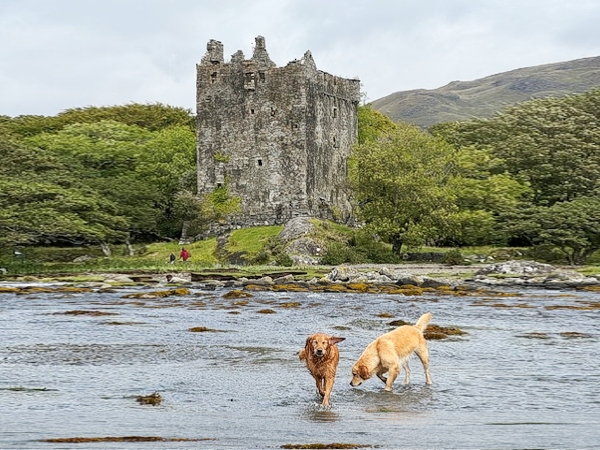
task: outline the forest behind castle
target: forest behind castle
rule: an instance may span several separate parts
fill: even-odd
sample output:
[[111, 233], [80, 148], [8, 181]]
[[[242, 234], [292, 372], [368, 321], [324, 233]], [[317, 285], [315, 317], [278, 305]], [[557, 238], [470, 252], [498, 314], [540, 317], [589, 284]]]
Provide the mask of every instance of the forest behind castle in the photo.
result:
[[[349, 162], [349, 184], [361, 228], [349, 231], [347, 242], [332, 242], [329, 260], [355, 262], [385, 262], [401, 257], [402, 252], [427, 246], [460, 249], [466, 246], [515, 246], [532, 248], [539, 259], [585, 264], [600, 247], [600, 89], [578, 94], [527, 101], [505, 108], [489, 118], [437, 124], [425, 130], [409, 124], [396, 123], [367, 105], [359, 106], [359, 137]], [[54, 116], [0, 116], [0, 247], [5, 251], [32, 246], [90, 246], [141, 245], [161, 241], [177, 242], [185, 226], [189, 236], [202, 232], [212, 222], [222, 220], [235, 211], [237, 205], [224, 188], [200, 198], [196, 196], [195, 129], [192, 111], [162, 104], [131, 104], [122, 106], [73, 108]], [[360, 251], [384, 246], [381, 252]]]

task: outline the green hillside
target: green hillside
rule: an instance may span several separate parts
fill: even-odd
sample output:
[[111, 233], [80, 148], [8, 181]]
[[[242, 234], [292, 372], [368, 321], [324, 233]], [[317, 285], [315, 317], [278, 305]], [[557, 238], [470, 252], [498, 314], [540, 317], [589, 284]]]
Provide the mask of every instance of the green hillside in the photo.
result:
[[536, 98], [565, 95], [584, 92], [596, 87], [600, 87], [600, 56], [518, 69], [471, 81], [454, 81], [438, 89], [428, 90], [422, 89], [396, 92], [371, 103], [374, 109], [385, 114], [394, 121], [404, 121], [425, 128], [438, 123], [467, 120], [474, 118], [485, 118], [509, 105]]

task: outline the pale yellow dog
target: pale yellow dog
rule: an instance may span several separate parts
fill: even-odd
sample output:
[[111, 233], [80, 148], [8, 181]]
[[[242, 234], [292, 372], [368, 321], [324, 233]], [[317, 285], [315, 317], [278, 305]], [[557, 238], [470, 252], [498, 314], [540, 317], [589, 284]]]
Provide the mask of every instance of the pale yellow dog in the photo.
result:
[[[423, 334], [431, 318], [431, 313], [425, 313], [420, 317], [415, 325], [403, 325], [379, 337], [368, 345], [352, 369], [352, 379], [350, 383], [353, 387], [359, 386], [364, 381], [375, 375], [384, 382], [386, 391], [391, 391], [395, 380], [403, 367], [405, 371], [404, 384], [409, 384], [410, 377], [409, 359], [412, 353], [416, 353], [423, 365], [427, 384], [431, 384], [431, 379], [429, 371], [429, 358], [427, 344]], [[387, 379], [383, 374], [388, 373]]]

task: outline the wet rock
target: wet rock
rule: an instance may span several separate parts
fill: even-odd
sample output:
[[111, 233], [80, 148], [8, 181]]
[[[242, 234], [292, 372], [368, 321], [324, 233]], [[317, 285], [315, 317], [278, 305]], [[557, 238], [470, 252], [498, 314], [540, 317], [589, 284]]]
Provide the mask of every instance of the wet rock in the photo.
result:
[[108, 312], [93, 310], [72, 310], [68, 311], [59, 313], [54, 313], [57, 314], [72, 315], [77, 316], [85, 315], [90, 316], [101, 316], [114, 315], [118, 315], [118, 313]]
[[451, 280], [443, 278], [437, 278], [423, 277], [422, 281], [419, 287], [424, 288], [428, 288], [439, 289], [445, 287], [451, 287], [458, 286], [458, 282]]
[[533, 275], [548, 274], [558, 270], [553, 266], [548, 264], [540, 263], [533, 261], [528, 261], [513, 260], [489, 265], [477, 271], [476, 275], [502, 274], [509, 275]]
[[272, 286], [272, 290], [276, 292], [310, 292], [310, 284], [303, 282], [293, 282], [291, 283], [280, 283], [282, 284], [277, 283]]
[[588, 339], [593, 338], [592, 334], [580, 332], [562, 332], [558, 334], [563, 338], [568, 339]]
[[562, 271], [551, 274], [544, 279], [543, 282], [549, 284], [567, 284], [580, 286], [591, 285], [595, 285], [599, 283], [598, 279], [594, 277], [588, 277], [580, 273], [573, 270], [562, 270]]
[[228, 292], [223, 295], [223, 298], [230, 299], [248, 298], [253, 297], [253, 295], [247, 292], [246, 292], [239, 290], [235, 290], [235, 289]]
[[456, 327], [444, 327], [439, 325], [431, 324], [425, 329], [424, 336], [427, 340], [439, 340], [448, 338], [452, 336], [459, 336], [466, 335], [466, 332]]
[[410, 285], [419, 286], [422, 282], [422, 278], [410, 273], [403, 270], [397, 270], [385, 267], [384, 267], [379, 270], [380, 274], [385, 276], [395, 283], [399, 285]]
[[121, 283], [126, 284], [133, 283], [133, 281], [129, 276], [121, 274], [107, 274], [106, 276], [106, 280], [107, 282], [116, 283]]
[[291, 274], [273, 279], [273, 283], [276, 284], [283, 284], [292, 283], [295, 281], [295, 277], [292, 275]]
[[272, 278], [268, 276], [266, 276], [261, 278], [252, 280], [248, 280], [241, 283], [245, 286], [251, 285], [258, 286], [264, 286], [266, 287], [271, 286], [275, 283], [274, 282]]
[[149, 395], [136, 397], [136, 401], [141, 404], [146, 404], [155, 406], [160, 404], [162, 402], [162, 398], [160, 394], [157, 392], [154, 393]]
[[421, 277], [414, 275], [402, 270], [396, 270], [385, 267], [381, 268], [377, 271], [362, 272], [352, 266], [342, 265], [333, 268], [326, 278], [330, 282], [354, 283], [383, 284], [396, 283], [399, 287], [408, 285], [425, 288], [437, 288], [441, 286], [455, 286], [459, 283], [444, 278], [436, 279], [428, 277]]
[[355, 268], [351, 266], [347, 265], [339, 265], [341, 266], [334, 267], [326, 277], [327, 280], [331, 282], [347, 282], [356, 280], [357, 278], [361, 276], [360, 272]]
[[[429, 324], [424, 332], [424, 337], [428, 340], [440, 340], [445, 339], [451, 336], [461, 336], [467, 334], [466, 332], [456, 327], [446, 327], [434, 324]], [[415, 324], [400, 319], [392, 321], [388, 323], [388, 325], [396, 327], [407, 325], [413, 325]]]
[[168, 273], [165, 277], [165, 282], [169, 284], [184, 284], [188, 285], [192, 283], [189, 279], [181, 277], [182, 276], [176, 276], [169, 274]]
[[146, 299], [152, 299], [168, 297], [173, 296], [185, 296], [190, 295], [189, 289], [185, 288], [179, 288], [175, 289], [162, 291], [156, 291], [145, 293], [132, 293], [123, 295], [121, 298]]
[[196, 333], [207, 332], [217, 332], [218, 330], [213, 329], [203, 326], [195, 326], [197, 327], [192, 327], [187, 330], [190, 332]]
[[493, 264], [477, 271], [474, 279], [469, 281], [491, 285], [522, 287], [539, 287], [549, 289], [557, 289], [580, 288], [600, 285], [600, 280], [595, 277], [588, 277], [574, 270], [568, 269], [560, 269], [548, 264], [539, 263], [534, 261], [508, 261], [503, 263]]

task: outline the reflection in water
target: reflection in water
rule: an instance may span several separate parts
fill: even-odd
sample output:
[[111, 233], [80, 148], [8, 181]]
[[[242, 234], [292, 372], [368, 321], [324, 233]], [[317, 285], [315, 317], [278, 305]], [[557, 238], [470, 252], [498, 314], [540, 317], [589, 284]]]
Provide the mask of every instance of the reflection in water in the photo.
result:
[[312, 422], [336, 422], [340, 420], [340, 416], [335, 410], [333, 406], [327, 407], [322, 406], [320, 403], [316, 403], [307, 406], [302, 409], [301, 419], [306, 420]]
[[[275, 448], [288, 443], [342, 442], [390, 448], [593, 448], [600, 440], [600, 389], [599, 310], [587, 307], [598, 303], [598, 294], [570, 292], [568, 296], [533, 291], [522, 296], [489, 299], [477, 297], [426, 297], [261, 292], [237, 305], [216, 290], [209, 295], [193, 288], [190, 296], [148, 301], [124, 301], [122, 294], [136, 292], [136, 287], [109, 292], [92, 292], [68, 297], [47, 293], [25, 296], [0, 293], [0, 403], [0, 448], [59, 449], [40, 439], [105, 436], [161, 436], [166, 438], [211, 439], [209, 448]], [[464, 329], [467, 335], [429, 343], [433, 386], [425, 385], [423, 371], [413, 367], [411, 384], [403, 387], [400, 376], [392, 392], [384, 392], [382, 382], [374, 377], [355, 389], [349, 385], [351, 367], [370, 341], [389, 330], [392, 319], [413, 322], [425, 311], [432, 311], [434, 324]], [[339, 344], [340, 360], [330, 408], [321, 406], [312, 378], [297, 355], [308, 335], [318, 331], [340, 334], [341, 329], [346, 340]], [[156, 392], [162, 397], [160, 406], [142, 405], [134, 399]], [[153, 448], [188, 448], [186, 444], [156, 443]], [[134, 443], [119, 443], [118, 448], [136, 448]], [[274, 314], [258, 314], [268, 305]], [[99, 311], [115, 315], [109, 321]], [[192, 328], [219, 332], [189, 332]]]

